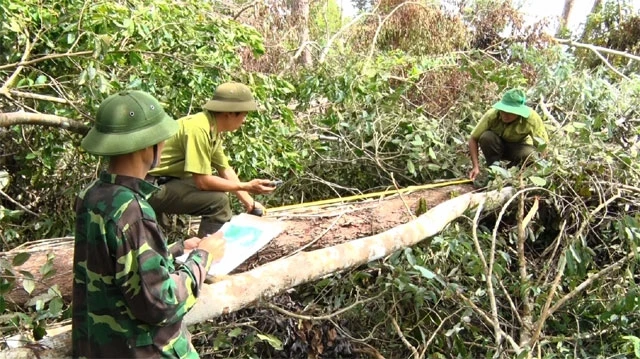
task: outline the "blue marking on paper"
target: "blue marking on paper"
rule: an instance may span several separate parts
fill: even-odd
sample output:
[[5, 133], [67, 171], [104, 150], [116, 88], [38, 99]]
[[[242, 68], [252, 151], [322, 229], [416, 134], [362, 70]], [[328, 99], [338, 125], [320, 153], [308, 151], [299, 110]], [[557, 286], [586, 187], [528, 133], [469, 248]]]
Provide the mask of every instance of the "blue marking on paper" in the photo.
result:
[[[223, 233], [223, 239], [226, 241], [224, 254], [220, 261], [213, 263], [209, 270], [208, 274], [213, 276], [218, 275], [224, 275], [229, 273], [262, 248], [270, 241], [281, 233], [284, 229], [284, 223], [274, 219], [254, 216], [244, 213], [232, 218], [230, 222], [225, 223], [221, 229]], [[188, 253], [175, 259], [184, 262], [188, 257]]]
[[260, 228], [254, 227], [241, 226], [233, 223], [229, 223], [224, 231], [224, 237], [226, 241], [226, 246], [231, 245], [241, 247], [249, 247], [253, 246], [258, 239], [259, 239], [263, 232]]

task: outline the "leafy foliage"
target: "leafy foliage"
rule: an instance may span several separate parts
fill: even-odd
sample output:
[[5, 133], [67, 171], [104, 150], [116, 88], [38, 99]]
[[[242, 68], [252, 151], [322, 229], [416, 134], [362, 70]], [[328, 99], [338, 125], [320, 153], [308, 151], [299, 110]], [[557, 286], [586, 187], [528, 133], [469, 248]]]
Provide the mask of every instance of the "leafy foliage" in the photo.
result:
[[[263, 108], [226, 141], [231, 159], [243, 178], [262, 177], [286, 180], [276, 196], [260, 199], [272, 206], [367, 191], [396, 184], [401, 186], [466, 175], [468, 135], [481, 115], [507, 87], [527, 88], [528, 104], [544, 116], [551, 138], [539, 160], [525, 168], [492, 169], [490, 188], [512, 185], [522, 191], [503, 212], [482, 212], [452, 224], [432, 241], [400, 251], [381, 261], [308, 284], [273, 300], [274, 304], [289, 311], [324, 317], [320, 319], [298, 319], [267, 308], [247, 309], [195, 327], [195, 340], [204, 356], [251, 357], [355, 357], [363, 353], [393, 357], [515, 357], [534, 352], [546, 358], [638, 356], [637, 248], [640, 240], [638, 133], [640, 80], [622, 60], [609, 58], [614, 66], [625, 66], [630, 79], [610, 78], [599, 62], [583, 64], [584, 55], [547, 44], [538, 27], [527, 28], [509, 2], [461, 1], [461, 11], [382, 0], [376, 13], [346, 31], [323, 62], [308, 70], [293, 66], [289, 56], [299, 45], [288, 33], [286, 17], [279, 16], [283, 2], [257, 6], [255, 12], [226, 11], [223, 6], [187, 0], [177, 7], [171, 2], [92, 2], [64, 1], [45, 7], [34, 1], [0, 2], [0, 48], [2, 85], [0, 111], [54, 114], [89, 125], [98, 103], [110, 93], [126, 88], [144, 89], [157, 95], [175, 117], [194, 112], [218, 83], [232, 79], [249, 83]], [[69, 234], [73, 230], [71, 209], [75, 192], [94, 177], [102, 162], [78, 150], [78, 133], [65, 129], [17, 125], [0, 128], [0, 144], [10, 150], [0, 158], [3, 192], [0, 215], [5, 250], [31, 238]], [[635, 52], [634, 13], [610, 8], [591, 17], [585, 33], [589, 42]], [[9, 332], [26, 329], [38, 337], [50, 322], [67, 314], [53, 288], [50, 296], [22, 312], [14, 312], [0, 299], [0, 309], [14, 320]], [[319, 9], [312, 32], [321, 48], [343, 23], [331, 16], [321, 20]], [[21, 258], [0, 261], [4, 273], [0, 287], [3, 293], [17, 286]], [[247, 26], [224, 15], [230, 13], [256, 26]], [[346, 313], [330, 314], [352, 305]]]
[[[634, 7], [632, 2], [627, 0], [605, 1], [602, 8], [589, 15], [583, 31], [580, 37], [580, 41], [611, 49], [630, 53], [631, 54], [637, 54], [640, 49], [640, 15]], [[624, 58], [608, 56], [604, 55], [607, 59], [626, 73], [632, 73], [638, 69], [637, 63], [629, 62]], [[586, 60], [590, 67], [594, 67], [602, 64], [602, 60], [594, 54], [585, 50], [577, 51], [577, 53]]]

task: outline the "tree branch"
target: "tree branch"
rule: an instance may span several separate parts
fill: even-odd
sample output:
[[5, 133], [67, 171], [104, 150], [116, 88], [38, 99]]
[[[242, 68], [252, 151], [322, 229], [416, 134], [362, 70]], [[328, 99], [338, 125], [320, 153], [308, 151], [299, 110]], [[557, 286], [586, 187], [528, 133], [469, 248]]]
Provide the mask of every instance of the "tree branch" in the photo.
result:
[[79, 51], [81, 52], [69, 53], [58, 53], [46, 55], [38, 58], [26, 61], [21, 61], [17, 63], [13, 63], [4, 65], [0, 65], [0, 70], [16, 67], [31, 65], [40, 62], [53, 59], [68, 57], [81, 56], [88, 55], [92, 55], [94, 51]]
[[362, 19], [363, 17], [373, 15], [372, 13], [362, 13], [356, 17], [351, 21], [345, 25], [339, 30], [328, 40], [326, 44], [322, 49], [318, 62], [320, 63], [324, 63], [326, 57], [333, 43], [339, 35], [340, 35], [347, 29]]
[[[528, 344], [532, 348], [537, 341], [547, 318], [550, 316], [568, 301], [588, 287], [596, 280], [620, 266], [626, 261], [634, 257], [636, 252], [633, 252], [612, 265], [602, 270], [584, 281], [563, 297], [550, 308], [549, 307], [562, 278], [566, 264], [566, 256], [561, 256], [557, 270], [557, 274], [551, 287], [543, 309], [538, 320], [534, 331]], [[617, 193], [590, 212], [588, 217], [584, 219], [582, 224], [574, 236], [574, 238], [579, 238], [588, 225], [592, 217], [601, 210], [606, 208], [612, 202], [621, 197], [620, 193]]]
[[620, 56], [637, 61], [640, 61], [640, 56], [635, 55], [622, 51], [615, 50], [595, 45], [576, 42], [572, 40], [568, 39], [564, 39], [554, 38], [554, 41], [564, 45], [582, 48], [588, 49], [595, 52], [601, 52]]
[[[13, 85], [13, 84], [24, 67], [24, 65], [19, 65], [15, 70], [5, 82], [0, 89], [0, 94], [7, 96], [9, 96], [9, 90]], [[25, 49], [21, 58], [21, 63], [25, 62], [29, 56], [33, 48], [31, 41], [29, 39], [29, 35], [26, 38], [27, 44], [26, 42]], [[0, 65], [0, 70], [2, 67]]]
[[39, 217], [39, 214], [36, 213], [30, 210], [12, 198], [4, 192], [5, 191], [0, 190], [0, 195], [1, 195], [6, 198], [20, 208], [30, 214], [34, 216]]
[[7, 127], [20, 124], [33, 125], [41, 125], [66, 129], [79, 134], [85, 134], [89, 130], [89, 126], [75, 120], [60, 116], [47, 114], [43, 114], [24, 112], [13, 112], [11, 113], [0, 113], [0, 127]]
[[419, 354], [416, 348], [407, 340], [395, 318], [389, 314], [388, 315], [389, 319], [390, 319], [392, 324], [400, 338], [403, 343], [408, 349], [412, 352], [413, 358], [418, 359], [420, 358]]
[[557, 43], [569, 46], [591, 50], [593, 52], [603, 61], [605, 65], [615, 73], [620, 76], [626, 79], [630, 79], [618, 70], [613, 67], [604, 56], [602, 56], [601, 52], [604, 53], [611, 54], [624, 57], [636, 61], [640, 61], [640, 57], [626, 52], [620, 51], [598, 46], [590, 44], [586, 44], [578, 42], [568, 39], [563, 39], [553, 38]]
[[383, 291], [376, 295], [376, 296], [357, 301], [346, 307], [340, 309], [335, 312], [328, 314], [320, 316], [313, 316], [303, 315], [291, 312], [277, 306], [269, 302], [262, 303], [262, 306], [266, 308], [271, 309], [282, 314], [296, 319], [314, 321], [327, 320], [346, 312], [350, 310], [359, 305], [362, 305], [379, 298], [387, 291]]
[[25, 92], [14, 90], [9, 90], [9, 93], [18, 97], [35, 99], [38, 100], [53, 102], [64, 104], [69, 104], [71, 103], [67, 100], [62, 98], [51, 96], [32, 93]]

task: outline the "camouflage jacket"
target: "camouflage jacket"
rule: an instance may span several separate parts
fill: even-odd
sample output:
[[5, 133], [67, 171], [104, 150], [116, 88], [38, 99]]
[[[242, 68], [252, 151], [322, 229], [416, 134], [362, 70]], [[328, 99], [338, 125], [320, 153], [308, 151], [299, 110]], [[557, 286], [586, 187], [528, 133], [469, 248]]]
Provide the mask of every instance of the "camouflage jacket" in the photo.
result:
[[73, 357], [109, 358], [199, 358], [190, 341], [190, 335], [183, 323], [183, 317], [194, 304], [211, 263], [211, 257], [203, 250], [193, 250], [185, 264], [177, 264], [173, 257], [183, 252], [182, 245], [174, 245], [170, 250], [157, 222], [154, 212], [147, 202], [148, 197], [158, 188], [147, 182], [131, 177], [102, 173], [98, 179], [78, 194], [76, 205], [76, 226], [74, 256], [72, 343]]

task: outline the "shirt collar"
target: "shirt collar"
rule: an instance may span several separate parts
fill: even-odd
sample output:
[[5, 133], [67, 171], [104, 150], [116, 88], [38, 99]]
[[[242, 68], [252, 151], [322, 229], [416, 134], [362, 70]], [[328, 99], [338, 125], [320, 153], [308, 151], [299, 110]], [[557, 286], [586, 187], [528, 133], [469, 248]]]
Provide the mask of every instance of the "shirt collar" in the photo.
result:
[[205, 110], [204, 113], [208, 120], [210, 125], [210, 131], [214, 138], [217, 134], [217, 121], [214, 115], [209, 111]]
[[113, 174], [105, 171], [100, 174], [99, 180], [103, 182], [122, 186], [126, 187], [139, 194], [145, 199], [149, 199], [153, 193], [159, 190], [159, 188], [151, 183], [141, 179], [129, 176]]

